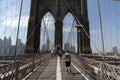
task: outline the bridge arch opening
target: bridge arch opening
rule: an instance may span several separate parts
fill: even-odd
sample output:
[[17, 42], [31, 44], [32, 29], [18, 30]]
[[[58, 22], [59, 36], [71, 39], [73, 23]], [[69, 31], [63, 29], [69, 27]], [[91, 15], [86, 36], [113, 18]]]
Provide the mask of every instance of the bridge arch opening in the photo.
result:
[[49, 49], [54, 49], [54, 40], [55, 28], [55, 24], [54, 26], [55, 21], [54, 17], [51, 12], [47, 12], [47, 14], [46, 12], [41, 21], [41, 26], [40, 35], [41, 33], [40, 38], [40, 52], [45, 52], [51, 50]]
[[75, 28], [76, 24], [76, 21], [73, 15], [69, 12], [65, 15], [65, 16], [63, 20], [63, 46], [64, 50], [68, 50], [72, 52], [76, 52], [77, 50], [77, 29]]

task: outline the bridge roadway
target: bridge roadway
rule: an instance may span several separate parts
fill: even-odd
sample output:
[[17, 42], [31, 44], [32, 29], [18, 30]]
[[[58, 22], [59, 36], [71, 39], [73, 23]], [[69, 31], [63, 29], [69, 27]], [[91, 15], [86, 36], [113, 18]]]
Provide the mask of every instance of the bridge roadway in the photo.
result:
[[77, 57], [76, 59], [75, 56], [72, 56], [72, 62], [73, 60], [71, 67], [71, 72], [67, 72], [66, 70], [65, 63], [63, 57], [62, 59], [58, 57], [55, 57], [51, 59], [50, 60], [49, 62], [45, 61], [47, 62], [43, 64], [37, 68], [34, 72], [30, 74], [26, 77], [23, 79], [21, 80], [95, 80], [87, 74], [86, 74], [82, 71], [81, 70], [76, 64], [77, 63], [78, 63]]

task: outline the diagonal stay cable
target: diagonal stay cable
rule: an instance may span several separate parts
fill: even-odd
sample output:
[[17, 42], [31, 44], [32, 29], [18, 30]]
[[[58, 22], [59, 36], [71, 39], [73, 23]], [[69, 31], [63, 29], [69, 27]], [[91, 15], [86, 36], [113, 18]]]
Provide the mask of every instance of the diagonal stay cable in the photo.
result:
[[43, 20], [44, 23], [45, 27], [44, 25], [45, 29], [45, 30], [47, 34], [48, 39], [50, 40], [50, 36], [49, 36], [47, 28], [49, 20], [48, 21], [46, 25], [44, 18]]
[[70, 30], [69, 35], [67, 39], [67, 43], [70, 39], [68, 38], [70, 38], [72, 30], [73, 30], [74, 26], [75, 18], [72, 23], [72, 26]]
[[[15, 12], [18, 8], [17, 7], [9, 13], [12, 13], [10, 14], [9, 14], [6, 16], [1, 20], [0, 21], [1, 24], [3, 21], [7, 19], [7, 17], [8, 17]], [[3, 34], [2, 32], [0, 36], [1, 38], [4, 34], [10, 27], [6, 28], [3, 32]], [[11, 20], [11, 22], [12, 22], [12, 21]]]
[[63, 1], [67, 4], [66, 5], [71, 12], [74, 16], [78, 23], [81, 27], [87, 36], [91, 41], [100, 55], [101, 55], [103, 59], [104, 61], [104, 57], [103, 56], [97, 47], [93, 40], [92, 40], [87, 32], [84, 27], [79, 20], [69, 5], [66, 0]]

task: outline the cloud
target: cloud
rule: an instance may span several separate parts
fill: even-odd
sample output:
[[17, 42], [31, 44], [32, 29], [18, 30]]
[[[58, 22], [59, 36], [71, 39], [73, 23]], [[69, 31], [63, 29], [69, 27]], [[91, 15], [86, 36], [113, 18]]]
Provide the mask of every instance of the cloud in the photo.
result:
[[55, 29], [55, 24], [54, 26], [55, 21], [53, 17], [51, 16], [45, 16], [43, 19], [41, 24], [42, 28], [46, 27], [48, 31], [49, 30], [51, 31]]
[[92, 35], [95, 34], [96, 35], [100, 34], [100, 31], [98, 30], [92, 30], [90, 31]]
[[70, 32], [70, 28], [63, 28], [63, 32]]
[[[4, 25], [5, 23], [7, 27], [15, 28], [18, 27], [18, 23], [19, 17], [18, 16], [13, 18], [9, 18], [6, 20], [4, 20], [2, 24]], [[20, 27], [27, 27], [29, 16], [21, 16]]]
[[71, 31], [71, 27], [67, 27], [69, 28], [63, 28], [63, 32], [75, 32], [77, 30], [73, 28], [72, 29]]

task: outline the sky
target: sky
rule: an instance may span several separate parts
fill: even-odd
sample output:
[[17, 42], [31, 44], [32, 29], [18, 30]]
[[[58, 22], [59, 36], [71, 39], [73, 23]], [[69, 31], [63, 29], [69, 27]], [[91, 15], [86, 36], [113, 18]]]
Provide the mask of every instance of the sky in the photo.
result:
[[[12, 44], [15, 44], [16, 36], [17, 31], [18, 23], [20, 8], [20, 0], [0, 0], [0, 38], [2, 38], [3, 40], [4, 36], [10, 37], [8, 36], [12, 37], [12, 42], [13, 40]], [[28, 0], [24, 0], [23, 4], [22, 13], [21, 19], [20, 30], [19, 38], [22, 38], [22, 42], [24, 42], [25, 44], [26, 40], [26, 36], [28, 23], [29, 15], [30, 7], [29, 9], [30, 5], [30, 1]]]
[[[100, 0], [100, 6], [102, 19], [102, 23], [104, 38], [103, 36], [104, 40], [105, 51], [108, 52], [112, 51], [112, 47], [118, 46], [118, 50], [120, 50], [120, 36], [119, 38], [120, 30], [120, 23], [119, 25], [120, 17], [120, 11], [119, 6], [120, 8], [120, 3], [119, 1], [107, 0]], [[5, 35], [6, 36], [8, 37], [11, 36], [12, 40], [12, 44], [15, 44], [16, 36], [17, 29], [19, 16], [20, 6], [20, 0], [0, 0], [0, 38], [3, 39]], [[100, 51], [102, 51], [102, 44], [100, 27], [100, 23], [98, 11], [98, 0], [88, 0], [88, 12], [90, 27], [91, 47], [93, 52], [98, 52], [93, 44], [95, 44]], [[22, 0], [24, 1], [23, 4], [21, 22], [20, 27], [20, 31], [19, 38], [22, 39], [23, 44], [24, 43], [26, 42], [27, 30], [30, 8], [30, 0]], [[74, 18], [69, 12], [64, 19], [63, 22], [63, 34], [66, 34], [62, 36], [64, 37], [63, 43], [64, 43], [71, 40], [73, 45], [77, 46], [76, 45], [77, 39], [75, 32], [76, 34], [76, 30], [74, 27], [73, 29], [71, 37], [71, 39], [68, 38], [69, 34], [70, 34], [70, 30], [73, 25], [72, 25]], [[44, 17], [45, 23], [42, 20], [42, 23], [41, 23], [43, 27], [41, 27], [41, 43], [44, 44], [46, 39], [42, 36], [47, 36], [47, 33], [44, 32], [45, 26], [45, 24], [47, 25], [47, 29], [50, 37], [51, 43], [54, 45], [55, 44], [51, 42], [55, 42], [54, 41], [54, 27], [50, 27], [53, 26], [54, 26], [54, 18], [50, 13], [46, 13]], [[74, 37], [75, 39], [72, 38]], [[75, 26], [75, 23], [74, 24]]]
[[[119, 38], [120, 30], [120, 23], [119, 25], [120, 17], [120, 11], [119, 6], [120, 8], [120, 4], [119, 0], [118, 1], [117, 3], [117, 1], [109, 0], [100, 0], [101, 18], [102, 16], [102, 24], [104, 40], [105, 51], [108, 52], [112, 51], [112, 47], [113, 47], [117, 46], [119, 51], [120, 49], [120, 36]], [[91, 38], [93, 41], [97, 46], [100, 50], [101, 51], [102, 51], [102, 47], [101, 42], [102, 42], [101, 37], [100, 24], [100, 20], [98, 12], [98, 0], [88, 0], [88, 8], [90, 28]], [[94, 47], [92, 44], [92, 46], [94, 52]]]

